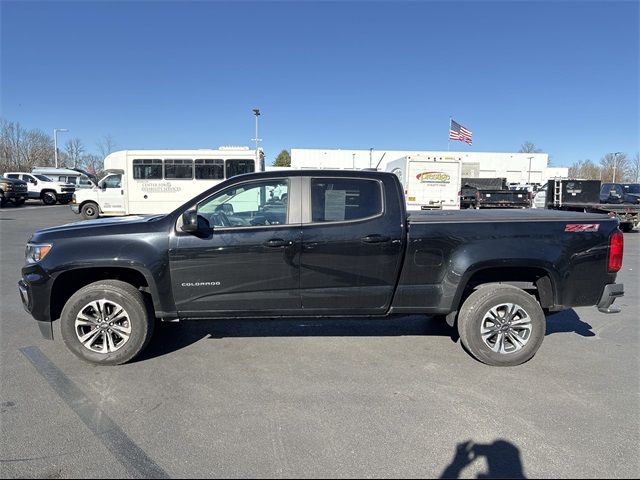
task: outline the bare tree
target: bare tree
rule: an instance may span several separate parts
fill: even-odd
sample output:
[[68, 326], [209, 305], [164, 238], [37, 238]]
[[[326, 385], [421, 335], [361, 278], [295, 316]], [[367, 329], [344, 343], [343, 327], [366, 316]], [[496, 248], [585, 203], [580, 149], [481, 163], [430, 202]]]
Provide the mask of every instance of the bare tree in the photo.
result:
[[600, 179], [601, 170], [599, 166], [592, 161], [588, 159], [583, 161], [578, 161], [573, 164], [569, 167], [569, 177], [576, 179], [592, 180], [596, 180]]
[[70, 166], [74, 168], [78, 167], [82, 157], [85, 151], [85, 147], [80, 139], [76, 137], [67, 141], [65, 145], [65, 152], [68, 158]]
[[12, 122], [3, 119], [0, 123], [0, 169], [3, 171], [9, 170], [28, 171], [37, 166], [48, 166], [51, 162], [53, 147], [53, 142], [52, 138], [42, 131], [37, 129], [29, 130], [24, 129], [18, 122]]
[[26, 133], [19, 123], [16, 123], [3, 119], [1, 124], [2, 146], [2, 164], [3, 170], [12, 170], [21, 168], [22, 162], [21, 146]]
[[616, 159], [616, 154], [612, 153], [608, 153], [600, 160], [601, 172], [601, 180], [604, 182], [610, 182], [614, 181], [614, 168], [615, 170], [615, 182], [622, 182], [627, 181], [630, 177], [630, 162], [625, 153], [618, 153]]
[[100, 139], [97, 143], [97, 145], [100, 155], [104, 158], [115, 150], [116, 146], [116, 143], [114, 139], [111, 134], [107, 134]]
[[630, 161], [630, 167], [629, 172], [630, 180], [635, 183], [640, 183], [640, 153], [636, 152], [635, 156]]
[[522, 144], [520, 148], [519, 153], [543, 153], [543, 150], [536, 147], [534, 143], [527, 141]]
[[103, 158], [98, 155], [92, 154], [86, 154], [81, 157], [80, 166], [86, 170], [90, 173], [95, 175], [99, 177], [102, 171], [103, 163]]
[[24, 163], [29, 172], [36, 166], [47, 166], [51, 164], [53, 149], [53, 139], [43, 131], [38, 129], [28, 130], [22, 149]]

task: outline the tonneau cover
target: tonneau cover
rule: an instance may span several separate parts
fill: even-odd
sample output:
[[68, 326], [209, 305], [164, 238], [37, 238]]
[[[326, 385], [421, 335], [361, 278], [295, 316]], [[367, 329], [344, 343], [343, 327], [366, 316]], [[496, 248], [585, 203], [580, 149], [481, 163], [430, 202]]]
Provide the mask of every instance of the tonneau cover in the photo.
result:
[[414, 211], [408, 212], [408, 223], [445, 223], [476, 222], [547, 222], [551, 221], [568, 222], [581, 222], [586, 223], [613, 219], [605, 214], [600, 214], [539, 209], [508, 209], [500, 210], [466, 209], [465, 210], [429, 211]]

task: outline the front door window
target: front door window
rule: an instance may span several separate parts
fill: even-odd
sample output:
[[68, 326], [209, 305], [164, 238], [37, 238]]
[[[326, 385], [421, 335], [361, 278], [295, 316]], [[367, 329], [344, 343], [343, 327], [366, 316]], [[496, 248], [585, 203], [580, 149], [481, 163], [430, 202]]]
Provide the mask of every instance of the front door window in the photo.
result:
[[284, 180], [269, 180], [267, 181], [247, 183], [224, 190], [198, 204], [197, 209], [198, 214], [206, 220], [211, 227], [225, 227], [230, 228], [260, 226], [283, 225], [288, 224], [288, 182]]

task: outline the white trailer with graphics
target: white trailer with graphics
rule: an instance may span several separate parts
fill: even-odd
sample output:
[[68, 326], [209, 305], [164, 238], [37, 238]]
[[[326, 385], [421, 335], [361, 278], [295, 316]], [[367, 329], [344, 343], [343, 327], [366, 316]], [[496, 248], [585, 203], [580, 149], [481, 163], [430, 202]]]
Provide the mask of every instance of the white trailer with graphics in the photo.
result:
[[119, 216], [137, 214], [153, 214], [168, 213], [195, 196], [227, 179], [236, 175], [258, 171], [264, 171], [264, 155], [261, 149], [257, 151], [244, 147], [220, 147], [219, 149], [185, 150], [125, 150], [112, 153], [105, 158], [104, 167], [106, 174], [94, 188], [77, 190], [71, 206], [72, 210], [86, 219], [93, 219], [102, 216]]
[[414, 156], [405, 156], [387, 163], [385, 170], [395, 174], [403, 185], [407, 210], [455, 210], [460, 209], [460, 195], [462, 168], [462, 161], [453, 157], [449, 158], [437, 159], [426, 156], [418, 155]]

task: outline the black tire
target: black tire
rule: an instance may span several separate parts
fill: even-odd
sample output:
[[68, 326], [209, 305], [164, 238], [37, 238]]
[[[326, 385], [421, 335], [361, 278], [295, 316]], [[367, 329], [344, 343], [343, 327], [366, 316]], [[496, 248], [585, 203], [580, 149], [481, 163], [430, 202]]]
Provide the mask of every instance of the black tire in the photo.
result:
[[1, 196], [0, 199], [0, 208], [4, 208], [7, 203], [8, 200], [3, 196]]
[[20, 206], [24, 204], [26, 200], [25, 198], [20, 198], [22, 199], [13, 199], [11, 200], [14, 205], [16, 206]]
[[620, 224], [620, 228], [623, 232], [628, 233], [632, 231], [634, 227], [633, 223], [627, 222], [626, 223], [622, 223]]
[[[145, 301], [142, 293], [130, 284], [116, 280], [102, 280], [83, 287], [71, 296], [63, 308], [61, 316], [61, 333], [67, 347], [78, 357], [87, 362], [100, 365], [119, 365], [131, 360], [144, 350], [153, 335], [154, 321], [152, 311]], [[98, 320], [86, 325], [75, 325], [81, 314], [86, 318], [93, 318], [93, 314], [99, 311], [90, 305], [94, 302], [102, 302], [105, 314], [115, 314], [117, 328], [130, 330], [126, 340], [115, 330], [109, 330], [109, 321], [97, 315]], [[86, 347], [79, 339], [83, 334], [89, 336]], [[117, 315], [117, 307], [122, 307], [124, 314]], [[106, 346], [108, 344], [106, 353], [98, 352]], [[111, 342], [107, 342], [107, 335], [110, 335]]]
[[84, 219], [88, 220], [97, 219], [99, 215], [99, 209], [98, 205], [93, 202], [88, 202], [83, 205], [81, 209], [81, 214]]
[[[466, 349], [478, 360], [491, 366], [515, 366], [530, 360], [536, 353], [543, 341], [546, 329], [546, 319], [543, 311], [536, 298], [521, 289], [510, 285], [495, 284], [481, 287], [470, 295], [461, 307], [458, 319], [458, 329], [461, 340]], [[507, 304], [516, 306], [515, 313], [511, 316], [507, 312]], [[491, 314], [492, 308], [498, 316]], [[484, 327], [484, 338], [482, 331]]]
[[42, 202], [46, 205], [55, 205], [57, 201], [57, 198], [55, 192], [51, 191], [45, 191], [41, 193], [41, 198]]

